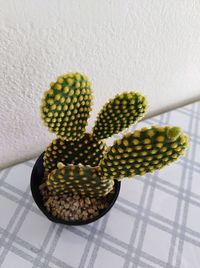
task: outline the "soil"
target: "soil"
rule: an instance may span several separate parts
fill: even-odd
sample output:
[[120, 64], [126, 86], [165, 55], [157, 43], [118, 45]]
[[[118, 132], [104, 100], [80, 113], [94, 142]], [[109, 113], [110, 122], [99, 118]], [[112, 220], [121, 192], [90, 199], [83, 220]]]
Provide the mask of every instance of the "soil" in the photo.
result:
[[81, 196], [77, 194], [69, 196], [65, 194], [61, 196], [54, 195], [49, 192], [46, 186], [45, 177], [43, 181], [39, 188], [41, 193], [43, 197], [44, 206], [46, 207], [47, 211], [51, 213], [55, 218], [62, 219], [66, 221], [85, 221], [93, 218], [99, 215], [101, 211], [106, 209], [109, 205], [110, 201], [115, 191], [114, 189], [108, 194], [104, 197], [98, 198], [93, 198]]

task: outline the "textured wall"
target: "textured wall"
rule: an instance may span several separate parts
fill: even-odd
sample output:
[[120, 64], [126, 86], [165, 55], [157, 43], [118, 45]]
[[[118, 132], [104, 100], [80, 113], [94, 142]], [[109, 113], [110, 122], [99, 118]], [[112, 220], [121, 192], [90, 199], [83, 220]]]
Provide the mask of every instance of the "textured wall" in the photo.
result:
[[86, 73], [93, 80], [94, 96], [95, 94], [94, 108], [90, 122], [91, 125], [97, 112], [105, 101], [116, 93], [124, 89], [138, 89], [143, 91], [149, 98], [151, 105], [150, 114], [154, 114], [198, 98], [200, 94], [200, 2], [191, 0], [186, 1], [162, 0], [143, 1], [139, 0], [78, 0], [74, 1], [64, 0], [0, 0], [0, 86], [0, 168], [5, 166], [35, 156], [41, 152], [52, 137], [42, 125], [39, 116], [38, 109], [41, 93], [56, 76], [67, 71], [79, 70]]

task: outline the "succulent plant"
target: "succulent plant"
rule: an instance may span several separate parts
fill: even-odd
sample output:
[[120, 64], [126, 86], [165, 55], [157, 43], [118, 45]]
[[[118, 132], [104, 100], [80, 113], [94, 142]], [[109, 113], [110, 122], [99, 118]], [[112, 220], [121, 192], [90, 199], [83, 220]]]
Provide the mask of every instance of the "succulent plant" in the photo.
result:
[[105, 139], [124, 130], [144, 117], [148, 106], [146, 98], [141, 94], [137, 92], [125, 92], [118, 94], [107, 102], [100, 111], [91, 133], [87, 133], [85, 129], [91, 108], [92, 100], [92, 93], [91, 84], [86, 76], [77, 72], [60, 76], [55, 83], [50, 83], [50, 89], [46, 91], [42, 100], [41, 111], [41, 115], [44, 122], [51, 132], [55, 132], [57, 138], [52, 141], [45, 151], [44, 158], [44, 163], [45, 171], [48, 173], [47, 186], [50, 192], [56, 195], [60, 195], [67, 194], [72, 195], [77, 193], [84, 196], [97, 197], [106, 196], [113, 188], [114, 180], [120, 180], [126, 177], [133, 177], [136, 175], [142, 175], [162, 168], [178, 159], [180, 155], [183, 155], [188, 145], [187, 137], [178, 127], [168, 126], [146, 128], [130, 133], [125, 134], [122, 139], [116, 140], [111, 147], [107, 147]]
[[114, 184], [114, 180], [103, 179], [99, 177], [99, 167], [92, 167], [88, 165], [84, 166], [81, 164], [76, 165], [70, 164], [66, 166], [62, 163], [58, 163], [58, 169], [53, 170], [50, 174], [47, 181], [47, 186], [53, 193], [61, 195], [62, 194], [76, 194], [76, 193], [87, 196], [93, 197], [97, 197], [104, 196], [112, 190]]
[[83, 75], [79, 73], [71, 73], [58, 77], [56, 82], [50, 84], [50, 89], [45, 92], [41, 107], [41, 116], [43, 120], [45, 125], [48, 127], [49, 131], [56, 133], [58, 137], [65, 138], [69, 140], [77, 140], [83, 137], [85, 132], [85, 129], [91, 108], [92, 98], [91, 82], [89, 82], [87, 76]]
[[106, 146], [105, 142], [101, 141], [97, 141], [91, 134], [85, 133], [83, 137], [79, 140], [73, 141], [60, 138], [54, 139], [51, 143], [47, 148], [45, 152], [44, 159], [45, 171], [49, 172], [57, 168], [57, 163], [60, 162], [66, 163], [75, 164], [75, 165], [80, 163], [84, 165], [98, 166], [99, 162], [103, 157], [103, 153], [105, 152]]
[[124, 135], [122, 139], [116, 141], [113, 146], [110, 147], [107, 153], [104, 158], [100, 163], [100, 169], [99, 174], [102, 179], [113, 179], [117, 178], [119, 180], [125, 177], [131, 177], [137, 175], [143, 175], [148, 172], [152, 172], [158, 169], [160, 169], [178, 159], [179, 156], [183, 154], [187, 145], [187, 136], [181, 133], [180, 129], [176, 127], [164, 126], [166, 127], [160, 127], [152, 126], [150, 129], [144, 128], [139, 131], [135, 131], [134, 133], [128, 133]]
[[93, 129], [93, 136], [99, 140], [104, 139], [110, 137], [114, 134], [118, 133], [124, 129], [128, 128], [130, 125], [134, 124], [143, 117], [146, 111], [147, 106], [147, 102], [146, 98], [139, 93], [135, 92], [124, 92], [123, 94], [117, 95], [107, 103], [103, 107], [98, 116]]

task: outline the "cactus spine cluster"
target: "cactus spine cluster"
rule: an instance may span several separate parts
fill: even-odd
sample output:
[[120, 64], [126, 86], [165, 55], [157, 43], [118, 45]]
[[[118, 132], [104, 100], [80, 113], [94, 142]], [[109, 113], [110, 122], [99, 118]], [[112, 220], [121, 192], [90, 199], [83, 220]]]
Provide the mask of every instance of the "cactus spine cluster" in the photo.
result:
[[48, 174], [47, 183], [48, 188], [54, 195], [73, 194], [79, 194], [84, 196], [97, 197], [105, 196], [112, 190], [114, 183], [114, 179], [120, 180], [126, 177], [132, 177], [136, 175], [142, 175], [162, 168], [178, 159], [179, 156], [184, 154], [185, 150], [188, 146], [187, 136], [181, 132], [180, 128], [169, 126], [145, 128], [124, 135], [123, 138], [114, 142], [113, 146], [108, 148], [103, 140], [133, 125], [145, 115], [147, 108], [147, 100], [143, 95], [137, 92], [124, 92], [109, 100], [103, 107], [98, 116], [91, 133], [87, 133], [85, 130], [91, 109], [92, 101], [92, 95], [91, 84], [86, 76], [77, 72], [60, 76], [55, 83], [51, 83], [50, 89], [46, 91], [42, 100], [41, 111], [41, 116], [45, 124], [51, 132], [54, 132], [57, 136], [46, 149], [44, 156], [44, 164], [45, 170]]

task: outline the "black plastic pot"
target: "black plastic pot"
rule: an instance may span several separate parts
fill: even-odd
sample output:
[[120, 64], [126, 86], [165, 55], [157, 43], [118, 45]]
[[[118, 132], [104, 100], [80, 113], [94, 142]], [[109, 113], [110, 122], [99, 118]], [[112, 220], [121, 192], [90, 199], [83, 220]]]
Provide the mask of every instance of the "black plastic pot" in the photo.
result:
[[114, 188], [115, 186], [115, 192], [112, 197], [112, 201], [111, 199], [109, 205], [106, 209], [102, 210], [100, 214], [92, 219], [91, 219], [84, 221], [66, 221], [55, 217], [50, 213], [47, 211], [43, 203], [42, 197], [39, 190], [39, 186], [42, 182], [42, 181], [44, 174], [43, 157], [44, 153], [39, 157], [34, 165], [31, 176], [31, 183], [30, 183], [32, 195], [35, 202], [39, 208], [48, 219], [53, 222], [68, 225], [82, 225], [91, 223], [99, 219], [105, 215], [112, 207], [116, 201], [118, 197], [120, 190], [121, 182], [115, 180]]

